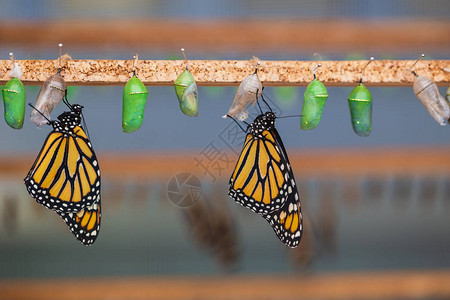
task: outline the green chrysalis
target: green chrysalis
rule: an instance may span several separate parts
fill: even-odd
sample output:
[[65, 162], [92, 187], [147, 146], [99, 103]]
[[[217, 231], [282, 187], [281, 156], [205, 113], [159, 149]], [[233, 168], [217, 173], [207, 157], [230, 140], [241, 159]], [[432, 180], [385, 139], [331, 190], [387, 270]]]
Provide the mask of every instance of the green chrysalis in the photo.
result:
[[360, 136], [365, 137], [369, 136], [371, 132], [372, 128], [372, 96], [370, 92], [364, 85], [361, 80], [359, 85], [353, 89], [348, 98], [348, 102], [350, 110], [351, 115], [351, 119], [354, 132]]
[[148, 92], [145, 86], [139, 78], [135, 75], [126, 83], [123, 93], [123, 100], [122, 123], [122, 127], [124, 132], [130, 133], [135, 131], [140, 128], [142, 124], [146, 101], [147, 100]]
[[192, 74], [188, 70], [188, 65], [185, 53], [183, 48], [181, 48], [185, 61], [186, 65], [186, 69], [178, 76], [174, 83], [175, 92], [179, 101], [181, 111], [186, 115], [194, 117], [194, 116], [198, 116], [198, 97], [197, 86], [194, 78]]
[[194, 117], [194, 116], [198, 116], [198, 97], [197, 86], [194, 77], [187, 69], [181, 73], [176, 80], [174, 84], [175, 91], [179, 102], [181, 111], [186, 115]]
[[7, 124], [11, 127], [15, 129], [21, 129], [23, 126], [25, 111], [25, 105], [26, 99], [25, 92], [25, 88], [22, 82], [16, 76], [6, 83], [2, 90], [3, 99], [4, 105], [4, 117]]
[[328, 97], [327, 91], [323, 83], [317, 80], [314, 75], [314, 79], [308, 85], [304, 94], [304, 100], [302, 108], [302, 115], [300, 121], [301, 125], [301, 129], [308, 130], [315, 128], [320, 122], [324, 106]]

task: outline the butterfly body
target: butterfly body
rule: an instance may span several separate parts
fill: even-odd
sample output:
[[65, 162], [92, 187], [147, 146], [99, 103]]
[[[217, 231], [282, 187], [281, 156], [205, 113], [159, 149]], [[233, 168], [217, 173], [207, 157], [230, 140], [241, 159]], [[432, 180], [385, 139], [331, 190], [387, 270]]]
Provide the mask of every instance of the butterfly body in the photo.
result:
[[241, 153], [229, 183], [229, 195], [238, 203], [261, 215], [270, 223], [280, 240], [288, 246], [293, 247], [297, 246], [301, 238], [302, 228], [302, 217], [297, 187], [285, 148], [275, 126], [276, 115], [272, 112], [267, 112], [258, 116], [248, 128], [248, 133]]
[[40, 204], [60, 215], [74, 234], [83, 244], [88, 245], [94, 242], [99, 229], [101, 216], [100, 209], [100, 171], [97, 159], [91, 144], [83, 128], [80, 124], [82, 120], [82, 106], [76, 104], [69, 106], [71, 111], [65, 112], [58, 116], [58, 120], [47, 122], [54, 128], [47, 137], [41, 150], [24, 181], [30, 195]]

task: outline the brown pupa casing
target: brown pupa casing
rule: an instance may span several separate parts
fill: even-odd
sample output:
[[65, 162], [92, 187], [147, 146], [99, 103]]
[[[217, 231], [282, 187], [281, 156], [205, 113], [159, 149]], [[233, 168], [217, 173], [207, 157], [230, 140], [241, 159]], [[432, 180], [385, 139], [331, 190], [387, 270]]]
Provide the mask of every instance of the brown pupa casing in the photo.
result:
[[255, 73], [244, 78], [239, 87], [236, 94], [231, 106], [227, 114], [223, 118], [230, 116], [238, 120], [243, 121], [248, 117], [248, 112], [246, 107], [250, 102], [253, 107], [262, 93], [262, 84], [258, 76], [255, 71]]
[[50, 114], [55, 107], [56, 107], [66, 94], [67, 85], [62, 77], [59, 72], [56, 74], [51, 76], [44, 82], [42, 86], [35, 104], [35, 108], [39, 111], [33, 109], [30, 117], [30, 120], [38, 126], [41, 126], [49, 122], [38, 112], [40, 112], [46, 116], [50, 120]]
[[445, 126], [450, 117], [450, 109], [449, 105], [439, 92], [438, 88], [435, 82], [429, 78], [424, 76], [416, 75], [413, 85], [413, 89], [415, 94], [425, 107], [436, 122], [438, 122], [441, 126]]

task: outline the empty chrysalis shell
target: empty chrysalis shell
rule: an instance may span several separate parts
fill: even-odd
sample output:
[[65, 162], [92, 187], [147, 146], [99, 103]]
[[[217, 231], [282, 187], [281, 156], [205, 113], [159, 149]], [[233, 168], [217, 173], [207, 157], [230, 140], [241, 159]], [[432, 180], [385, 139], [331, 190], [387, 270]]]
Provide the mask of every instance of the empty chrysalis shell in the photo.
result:
[[348, 98], [348, 102], [350, 110], [353, 129], [356, 134], [363, 137], [367, 137], [371, 133], [372, 127], [372, 96], [369, 90], [365, 87], [363, 83], [361, 83], [353, 89]]
[[59, 72], [51, 76], [44, 82], [41, 88], [35, 104], [35, 109], [33, 109], [31, 113], [30, 120], [38, 126], [41, 126], [48, 123], [47, 119], [44, 118], [39, 112], [43, 113], [50, 120], [50, 114], [54, 108], [58, 105], [65, 95], [67, 87], [66, 83], [62, 77]]
[[417, 97], [422, 103], [436, 122], [437, 122], [442, 126], [446, 125], [446, 121], [450, 118], [450, 110], [448, 102], [442, 97], [435, 82], [429, 78], [424, 76], [416, 75], [413, 85], [413, 90]]
[[243, 78], [244, 79], [239, 86], [236, 94], [229, 111], [228, 111], [227, 115], [223, 116], [224, 118], [228, 115], [238, 120], [243, 121], [248, 117], [248, 112], [246, 107], [250, 102], [253, 107], [255, 105], [262, 92], [262, 84], [258, 77], [256, 73]]
[[194, 117], [194, 116], [198, 116], [198, 97], [197, 86], [194, 78], [192, 74], [187, 70], [186, 70], [180, 74], [176, 80], [174, 84], [175, 91], [179, 102], [181, 111], [186, 115]]
[[11, 127], [15, 129], [21, 129], [23, 126], [25, 111], [25, 103], [26, 99], [24, 86], [18, 77], [14, 77], [6, 83], [2, 90], [3, 99], [4, 105], [4, 117], [7, 124]]
[[302, 108], [302, 115], [300, 121], [301, 125], [301, 129], [308, 130], [315, 128], [320, 122], [324, 106], [328, 97], [328, 94], [326, 89], [322, 82], [321, 82], [315, 78], [308, 85], [304, 94], [304, 100]]
[[147, 100], [148, 92], [145, 86], [139, 78], [134, 76], [126, 83], [123, 93], [123, 101], [122, 120], [122, 124], [123, 132], [131, 133], [139, 129], [142, 124], [146, 101]]
[[449, 87], [446, 92], [446, 96], [447, 102], [450, 106], [450, 87]]

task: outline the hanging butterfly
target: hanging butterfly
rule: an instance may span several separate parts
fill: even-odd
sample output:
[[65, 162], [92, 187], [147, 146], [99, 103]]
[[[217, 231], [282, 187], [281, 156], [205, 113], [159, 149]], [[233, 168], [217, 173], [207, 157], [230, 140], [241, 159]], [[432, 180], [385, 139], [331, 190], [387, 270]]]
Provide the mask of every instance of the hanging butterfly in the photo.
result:
[[[295, 247], [299, 244], [302, 234], [302, 216], [297, 187], [284, 145], [275, 127], [276, 116], [269, 106], [270, 111], [263, 113], [256, 117], [253, 123], [249, 124], [245, 132], [249, 132], [246, 137], [243, 148], [234, 171], [229, 182], [229, 195], [238, 203], [263, 216], [270, 224], [281, 241], [289, 247]], [[237, 121], [232, 118], [238, 125]], [[262, 98], [266, 104], [268, 103]]]
[[100, 205], [100, 171], [97, 159], [89, 139], [80, 124], [82, 119], [82, 106], [77, 104], [71, 105], [64, 99], [65, 104], [72, 110], [58, 115], [58, 120], [48, 120], [48, 124], [53, 126], [53, 130], [49, 134], [39, 154], [25, 179], [25, 184], [30, 195], [39, 203], [50, 209], [63, 213], [76, 213], [96, 203]]

